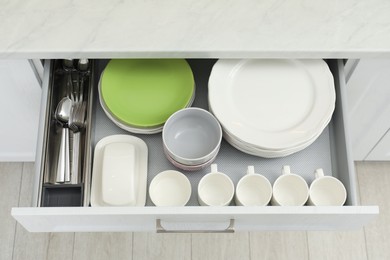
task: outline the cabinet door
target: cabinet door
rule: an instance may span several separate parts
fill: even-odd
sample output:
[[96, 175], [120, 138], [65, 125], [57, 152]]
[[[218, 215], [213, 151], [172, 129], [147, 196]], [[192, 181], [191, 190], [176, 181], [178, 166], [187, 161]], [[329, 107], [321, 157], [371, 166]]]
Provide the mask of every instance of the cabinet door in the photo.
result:
[[38, 128], [41, 89], [35, 74], [28, 60], [0, 60], [0, 117], [2, 120], [0, 130], [0, 161], [34, 161], [36, 147]]
[[347, 93], [349, 104], [348, 104], [350, 120], [350, 124], [351, 140], [354, 160], [365, 160], [370, 152], [384, 135], [390, 127], [390, 59], [384, 60], [360, 60], [350, 78], [347, 84]]
[[349, 80], [354, 71], [359, 63], [360, 60], [358, 59], [349, 59], [347, 60], [346, 60], [344, 65], [345, 79], [348, 84], [348, 82]]
[[368, 155], [366, 159], [367, 160], [373, 160], [390, 161], [390, 131], [388, 131], [380, 140], [377, 144]]

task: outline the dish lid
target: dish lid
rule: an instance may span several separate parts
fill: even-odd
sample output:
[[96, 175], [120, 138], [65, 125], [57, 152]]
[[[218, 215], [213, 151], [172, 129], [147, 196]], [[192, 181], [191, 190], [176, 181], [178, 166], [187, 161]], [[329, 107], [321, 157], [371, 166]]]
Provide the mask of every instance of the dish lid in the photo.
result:
[[148, 153], [147, 145], [140, 138], [128, 135], [113, 135], [102, 138], [96, 145], [95, 148], [92, 174], [91, 197], [91, 206], [145, 206], [146, 200], [147, 173]]
[[101, 95], [106, 106], [112, 114], [123, 122], [132, 126], [141, 127], [152, 127], [164, 124], [170, 115], [180, 109], [185, 108], [191, 99], [194, 91], [194, 80], [191, 68], [184, 59], [117, 59], [109, 61], [102, 75], [101, 82]]

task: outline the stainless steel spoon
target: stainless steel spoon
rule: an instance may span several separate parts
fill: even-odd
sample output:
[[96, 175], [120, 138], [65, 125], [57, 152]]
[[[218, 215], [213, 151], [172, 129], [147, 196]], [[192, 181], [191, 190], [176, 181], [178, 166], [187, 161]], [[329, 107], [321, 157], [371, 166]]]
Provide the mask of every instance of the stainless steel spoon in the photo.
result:
[[72, 105], [72, 100], [65, 96], [58, 104], [55, 112], [55, 116], [57, 120], [62, 124], [61, 136], [61, 140], [58, 159], [56, 175], [55, 181], [58, 183], [63, 183], [70, 180], [70, 159], [69, 152], [70, 154], [69, 147], [69, 134], [68, 123], [71, 111]]

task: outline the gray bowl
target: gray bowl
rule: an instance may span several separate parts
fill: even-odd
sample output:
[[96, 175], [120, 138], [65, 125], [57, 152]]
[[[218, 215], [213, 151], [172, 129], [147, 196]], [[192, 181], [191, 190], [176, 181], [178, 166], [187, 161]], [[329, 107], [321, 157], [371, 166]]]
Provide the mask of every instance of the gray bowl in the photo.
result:
[[222, 138], [222, 130], [220, 125], [216, 118], [209, 112], [200, 108], [192, 107], [180, 110], [169, 117], [163, 128], [162, 136], [164, 148], [170, 157], [180, 164], [189, 165], [199, 165], [211, 160], [218, 153]]

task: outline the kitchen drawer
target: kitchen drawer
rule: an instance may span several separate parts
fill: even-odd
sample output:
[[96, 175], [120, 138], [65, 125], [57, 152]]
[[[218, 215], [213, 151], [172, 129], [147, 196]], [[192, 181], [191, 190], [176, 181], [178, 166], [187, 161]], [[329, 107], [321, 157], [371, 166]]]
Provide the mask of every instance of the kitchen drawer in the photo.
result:
[[[292, 207], [276, 206], [254, 207], [231, 206], [223, 207], [199, 207], [196, 200], [197, 185], [200, 179], [209, 169], [197, 172], [186, 173], [192, 184], [192, 195], [187, 207], [154, 207], [148, 197], [146, 207], [75, 207], [38, 207], [40, 181], [41, 157], [36, 157], [36, 186], [32, 208], [12, 208], [12, 216], [29, 231], [34, 232], [125, 231], [191, 232], [196, 231], [228, 232], [246, 230], [323, 230], [357, 228], [361, 227], [377, 215], [379, 211], [378, 206], [359, 206], [356, 176], [350, 150], [346, 112], [346, 90], [343, 64], [341, 60], [331, 60], [327, 62], [334, 76], [337, 99], [335, 112], [329, 125], [314, 143], [302, 151], [284, 158], [266, 159], [248, 155], [236, 150], [223, 140], [216, 162], [219, 170], [230, 175], [235, 185], [245, 173], [247, 165], [254, 165], [257, 172], [266, 175], [272, 183], [278, 176], [283, 165], [290, 165], [293, 172], [299, 173], [310, 183], [314, 177], [313, 173], [316, 168], [324, 168], [325, 172], [339, 178], [346, 187], [348, 195], [346, 205], [341, 207], [324, 207], [308, 206]], [[149, 151], [148, 182], [160, 171], [174, 168], [164, 157], [162, 146], [161, 133], [152, 135], [137, 135], [147, 143]], [[194, 73], [196, 85], [196, 95], [194, 106], [207, 108], [207, 84], [209, 75], [215, 60], [189, 60]], [[101, 108], [95, 92], [92, 125], [92, 147], [104, 136], [123, 133], [130, 134], [115, 126], [105, 115]], [[37, 153], [42, 155], [45, 125], [45, 116], [49, 90], [51, 62], [46, 62], [44, 79], [39, 142]], [[96, 82], [107, 61], [95, 61]], [[86, 195], [88, 200], [89, 193], [87, 190]]]

